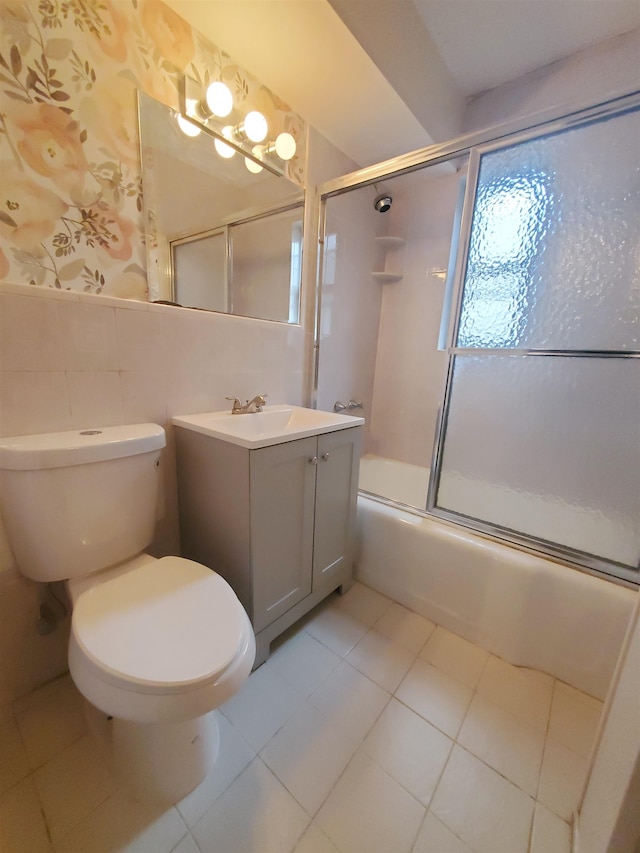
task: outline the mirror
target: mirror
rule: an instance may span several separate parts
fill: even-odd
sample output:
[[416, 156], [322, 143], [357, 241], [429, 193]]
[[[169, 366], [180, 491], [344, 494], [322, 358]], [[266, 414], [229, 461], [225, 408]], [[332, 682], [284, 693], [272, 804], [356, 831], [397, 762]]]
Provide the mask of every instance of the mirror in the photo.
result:
[[226, 159], [218, 154], [213, 137], [203, 132], [189, 137], [179, 128], [178, 113], [139, 91], [138, 99], [144, 198], [144, 216], [150, 301], [170, 301], [185, 306], [289, 323], [299, 323], [302, 237], [304, 191], [296, 184], [265, 169], [256, 174], [248, 169], [241, 153]]

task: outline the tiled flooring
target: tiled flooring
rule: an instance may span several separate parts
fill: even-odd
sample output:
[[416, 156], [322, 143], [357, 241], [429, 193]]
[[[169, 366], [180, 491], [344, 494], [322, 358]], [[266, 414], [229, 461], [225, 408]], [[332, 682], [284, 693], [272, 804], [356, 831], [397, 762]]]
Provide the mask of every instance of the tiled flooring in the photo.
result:
[[237, 851], [315, 853], [346, 851], [393, 853], [569, 853], [569, 821], [578, 798], [602, 703], [544, 674], [514, 667], [358, 583], [344, 598], [333, 596], [287, 634], [269, 659], [219, 712], [222, 749], [215, 773], [178, 805], [165, 811], [132, 801], [118, 788], [86, 730], [80, 696], [66, 677], [17, 702], [0, 727], [0, 849], [5, 853], [86, 853], [122, 850], [150, 853], [233, 853]]

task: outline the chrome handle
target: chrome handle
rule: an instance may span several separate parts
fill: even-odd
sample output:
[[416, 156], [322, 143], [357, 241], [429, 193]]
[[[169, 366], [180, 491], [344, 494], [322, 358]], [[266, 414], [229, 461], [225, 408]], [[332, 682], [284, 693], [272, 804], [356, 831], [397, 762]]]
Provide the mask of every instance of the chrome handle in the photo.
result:
[[345, 411], [347, 408], [347, 404], [338, 401], [334, 403], [334, 412], [339, 413]]
[[317, 465], [318, 461], [317, 455], [309, 459], [309, 461], [310, 464]]
[[356, 401], [352, 399], [347, 405], [347, 410], [363, 409], [363, 403], [361, 402]]
[[327, 461], [328, 460], [330, 455], [329, 452], [324, 452], [321, 457], [323, 461]]

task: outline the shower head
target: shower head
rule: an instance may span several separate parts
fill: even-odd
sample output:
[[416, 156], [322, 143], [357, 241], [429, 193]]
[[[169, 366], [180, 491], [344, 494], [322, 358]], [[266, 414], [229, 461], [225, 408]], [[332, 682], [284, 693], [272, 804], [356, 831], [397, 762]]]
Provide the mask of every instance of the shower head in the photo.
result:
[[392, 198], [390, 194], [386, 193], [382, 193], [375, 198], [374, 203], [374, 209], [378, 212], [383, 213], [388, 212], [390, 208], [392, 203]]

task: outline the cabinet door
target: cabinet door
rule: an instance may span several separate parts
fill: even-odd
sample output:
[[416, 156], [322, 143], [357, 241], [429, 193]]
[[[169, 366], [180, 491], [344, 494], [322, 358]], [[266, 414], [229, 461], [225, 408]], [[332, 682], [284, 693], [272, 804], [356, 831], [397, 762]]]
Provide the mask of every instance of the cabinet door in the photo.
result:
[[253, 580], [253, 623], [255, 631], [259, 631], [279, 617], [311, 592], [312, 553], [317, 444], [316, 438], [312, 437], [251, 451], [250, 461], [251, 533], [251, 557]]
[[316, 508], [314, 542], [313, 573], [314, 589], [320, 585], [331, 584], [346, 563], [351, 564], [353, 560], [353, 547], [360, 451], [361, 429], [355, 427], [318, 436], [318, 457], [316, 491]]

